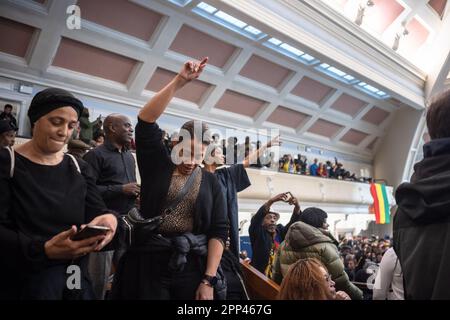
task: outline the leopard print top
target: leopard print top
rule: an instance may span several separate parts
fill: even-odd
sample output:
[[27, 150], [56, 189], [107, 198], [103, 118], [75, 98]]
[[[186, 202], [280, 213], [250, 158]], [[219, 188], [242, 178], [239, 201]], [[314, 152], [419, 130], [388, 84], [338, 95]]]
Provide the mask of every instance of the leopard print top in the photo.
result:
[[[193, 231], [194, 214], [195, 206], [199, 191], [202, 178], [202, 174], [201, 173], [196, 176], [191, 189], [187, 193], [183, 201], [178, 204], [170, 214], [163, 214], [163, 221], [159, 227], [159, 232], [163, 234], [179, 234]], [[175, 198], [183, 188], [189, 177], [184, 175], [173, 175], [171, 181], [167, 197], [167, 202], [169, 203], [175, 199]]]

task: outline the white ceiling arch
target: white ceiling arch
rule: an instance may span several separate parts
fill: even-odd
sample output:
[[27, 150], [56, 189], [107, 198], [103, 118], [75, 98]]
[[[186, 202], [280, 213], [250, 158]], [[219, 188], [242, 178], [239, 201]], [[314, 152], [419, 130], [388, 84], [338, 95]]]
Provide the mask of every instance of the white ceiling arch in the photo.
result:
[[[0, 2], [0, 33], [7, 41], [0, 45], [0, 75], [37, 83], [60, 84], [73, 90], [110, 99], [119, 99], [136, 106], [147, 99], [169, 79], [186, 59], [199, 58], [205, 54], [210, 56], [210, 63], [201, 78], [180, 91], [170, 107], [170, 111], [240, 127], [279, 128], [285, 139], [349, 153], [367, 159], [372, 159], [374, 152], [388, 129], [398, 106], [411, 101], [421, 101], [418, 89], [424, 82], [421, 72], [405, 66], [380, 52], [371, 69], [379, 62], [379, 73], [389, 69], [389, 73], [397, 73], [389, 81], [403, 84], [391, 90], [384, 81], [378, 81], [357, 64], [352, 67], [343, 61], [335, 61], [336, 56], [329, 50], [322, 52], [308, 51], [308, 46], [291, 37], [287, 29], [275, 28], [277, 18], [273, 16], [270, 21], [262, 22], [250, 12], [242, 13], [243, 5], [257, 4], [259, 13], [263, 12], [265, 1], [246, 1], [237, 6], [237, 1], [204, 1], [260, 30], [268, 36], [254, 41], [193, 12], [201, 1], [193, 0], [183, 7], [164, 0], [89, 0], [56, 0], [39, 1], [11, 0]], [[378, 99], [357, 88], [357, 84], [339, 81], [317, 68], [323, 63], [333, 66], [341, 71], [385, 92], [392, 98]], [[304, 64], [264, 45], [270, 37], [275, 37], [310, 54], [321, 61], [311, 65]], [[66, 28], [67, 7], [73, 4], [80, 5], [82, 21], [81, 30], [70, 30]], [[324, 16], [316, 26], [316, 34], [330, 32], [324, 24], [328, 21]], [[410, 103], [415, 109], [422, 106], [418, 103]]]

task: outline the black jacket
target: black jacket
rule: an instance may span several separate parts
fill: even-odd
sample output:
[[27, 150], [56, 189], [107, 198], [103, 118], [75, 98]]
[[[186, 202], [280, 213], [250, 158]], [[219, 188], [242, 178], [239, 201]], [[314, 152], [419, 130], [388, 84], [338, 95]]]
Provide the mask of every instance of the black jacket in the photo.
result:
[[[258, 270], [263, 273], [264, 273], [269, 261], [269, 257], [272, 246], [274, 242], [272, 234], [267, 231], [262, 225], [265, 216], [270, 208], [265, 203], [252, 218], [249, 229], [249, 233], [252, 250], [252, 255], [251, 264]], [[278, 224], [276, 230], [277, 233], [280, 237], [280, 244], [284, 239], [286, 234], [290, 226], [297, 221], [299, 214], [293, 213], [289, 223], [285, 226]]]
[[415, 171], [410, 183], [401, 184], [396, 193], [396, 199], [398, 206], [397, 214], [394, 219], [394, 248], [397, 254], [403, 271], [406, 299], [450, 299], [450, 138], [433, 140], [424, 146], [424, 159], [415, 165]]

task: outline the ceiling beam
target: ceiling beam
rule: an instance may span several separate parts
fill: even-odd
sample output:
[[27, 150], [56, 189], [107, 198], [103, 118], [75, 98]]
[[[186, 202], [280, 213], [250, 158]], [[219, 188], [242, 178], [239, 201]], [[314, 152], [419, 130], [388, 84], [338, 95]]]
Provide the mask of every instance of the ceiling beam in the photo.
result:
[[266, 121], [279, 105], [284, 105], [283, 101], [293, 89], [301, 80], [303, 77], [303, 73], [297, 72], [287, 81], [281, 90], [279, 94], [279, 98], [270, 104], [265, 110], [255, 117], [255, 125], [258, 126], [262, 125], [263, 122]]
[[42, 28], [31, 52], [30, 51], [29, 67], [33, 69], [38, 70], [43, 73], [48, 69], [57, 51], [63, 31], [67, 28], [66, 21], [69, 16], [66, 12], [68, 7], [76, 3], [76, 0], [64, 0], [60, 1], [51, 1], [48, 15], [45, 19], [45, 23]]
[[210, 94], [207, 99], [205, 99], [200, 107], [202, 113], [206, 113], [213, 109], [220, 99], [225, 92], [227, 87], [231, 86], [233, 80], [240, 71], [248, 61], [252, 55], [252, 51], [248, 48], [236, 51], [231, 59], [231, 61], [227, 67], [226, 70], [220, 80], [216, 83], [216, 87]]
[[[389, 88], [389, 91], [396, 93], [404, 102], [417, 108], [424, 108], [424, 103], [422, 85], [425, 77], [424, 73], [407, 61], [402, 61], [402, 65], [395, 63], [398, 59], [390, 57], [397, 55], [390, 48], [388, 49], [368, 33], [364, 31], [364, 37], [356, 38], [353, 34], [362, 34], [360, 28], [333, 11], [320, 1], [304, 0], [306, 1], [288, 0], [271, 1], [267, 0], [225, 0], [227, 4], [264, 24], [269, 20], [272, 28], [290, 38], [293, 43], [297, 43], [302, 47], [307, 47], [312, 54], [321, 59], [326, 52], [326, 60], [343, 66], [349, 70], [354, 70], [355, 76], [369, 79], [375, 85], [382, 88]], [[365, 38], [371, 38], [370, 46], [363, 42]], [[323, 32], [317, 32], [318, 24]], [[344, 29], [349, 27], [354, 33]], [[373, 49], [374, 45], [377, 50]]]
[[157, 34], [150, 42], [155, 44], [152, 48], [152, 53], [147, 55], [142, 62], [141, 66], [134, 76], [128, 80], [128, 85], [130, 93], [133, 94], [140, 95], [146, 87], [158, 66], [153, 56], [156, 55], [164, 55], [176, 37], [183, 24], [177, 17], [169, 17], [160, 23]]

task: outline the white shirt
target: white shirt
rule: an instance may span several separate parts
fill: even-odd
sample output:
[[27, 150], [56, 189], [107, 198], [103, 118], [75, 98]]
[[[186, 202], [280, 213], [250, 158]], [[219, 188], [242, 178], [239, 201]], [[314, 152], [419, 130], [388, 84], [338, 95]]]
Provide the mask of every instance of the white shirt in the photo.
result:
[[393, 248], [389, 248], [385, 253], [380, 263], [378, 271], [376, 276], [375, 283], [373, 289], [373, 300], [404, 300], [403, 281], [403, 277], [401, 268], [400, 263]]

